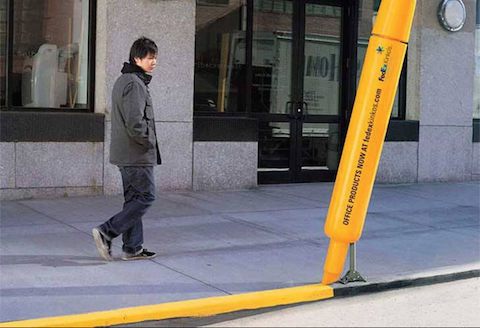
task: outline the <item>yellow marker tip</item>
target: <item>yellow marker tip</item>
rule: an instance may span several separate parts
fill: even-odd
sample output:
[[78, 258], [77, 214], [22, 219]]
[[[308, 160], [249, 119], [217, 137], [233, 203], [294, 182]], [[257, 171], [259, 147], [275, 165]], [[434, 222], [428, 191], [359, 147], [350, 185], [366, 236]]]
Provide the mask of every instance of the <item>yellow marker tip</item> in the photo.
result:
[[340, 276], [340, 275], [328, 272], [324, 272], [323, 281], [322, 279], [322, 284], [326, 285], [331, 284], [339, 280]]

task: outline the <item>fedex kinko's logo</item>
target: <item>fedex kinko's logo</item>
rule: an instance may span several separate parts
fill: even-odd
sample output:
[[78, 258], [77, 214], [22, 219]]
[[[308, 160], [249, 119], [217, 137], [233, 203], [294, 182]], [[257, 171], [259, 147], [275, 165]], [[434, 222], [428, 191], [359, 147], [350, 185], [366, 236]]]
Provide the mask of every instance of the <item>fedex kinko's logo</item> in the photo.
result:
[[384, 82], [388, 69], [388, 65], [391, 57], [392, 47], [393, 46], [390, 46], [385, 50], [385, 48], [381, 46], [380, 45], [377, 49], [377, 54], [379, 54], [383, 55], [385, 51], [385, 57], [384, 60], [383, 65], [380, 69], [381, 73], [380, 77], [378, 79], [379, 81]]

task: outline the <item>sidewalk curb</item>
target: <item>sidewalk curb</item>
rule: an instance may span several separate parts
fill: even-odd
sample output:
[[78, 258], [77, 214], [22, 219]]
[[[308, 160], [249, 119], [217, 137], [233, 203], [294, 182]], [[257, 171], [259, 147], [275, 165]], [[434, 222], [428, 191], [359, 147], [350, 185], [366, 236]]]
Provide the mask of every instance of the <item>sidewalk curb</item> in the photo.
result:
[[[339, 298], [350, 297], [382, 292], [404, 288], [418, 287], [450, 282], [480, 277], [480, 269], [467, 269], [465, 267], [463, 271], [453, 272], [451, 270], [443, 271], [435, 271], [427, 273], [421, 273], [420, 276], [413, 275], [403, 279], [399, 279], [369, 283], [350, 283], [354, 286], [346, 286], [336, 283], [333, 288], [334, 296], [331, 300]], [[267, 308], [252, 309], [226, 313], [220, 313], [217, 315], [198, 317], [186, 316], [188, 317], [167, 319], [155, 322], [155, 327], [199, 327], [257, 315], [262, 313], [274, 311], [309, 303], [309, 301], [300, 301], [300, 302], [284, 305], [279, 305]], [[144, 322], [145, 326], [149, 326], [148, 322]]]
[[241, 313], [245, 316], [255, 315], [259, 311], [267, 309], [274, 310], [288, 305], [292, 306], [326, 299], [348, 297], [397, 289], [430, 285], [480, 277], [480, 269], [471, 269], [473, 270], [402, 279], [384, 282], [375, 282], [370, 284], [356, 283], [352, 286], [346, 287], [338, 286], [334, 288], [319, 284], [273, 290], [184, 301], [154, 305], [125, 308], [115, 310], [57, 317], [0, 323], [0, 327], [85, 327], [110, 326], [151, 321], [162, 321], [167, 324], [170, 320], [184, 319], [188, 321], [197, 321], [202, 317], [217, 317], [217, 322], [227, 321], [219, 319], [217, 315], [231, 315], [235, 313]]
[[461, 280], [480, 277], [480, 269], [474, 269], [472, 270], [452, 273], [435, 275], [423, 277], [402, 279], [393, 281], [373, 283], [365, 285], [361, 285], [359, 284], [355, 286], [334, 288], [334, 292], [335, 298], [342, 297], [347, 297], [380, 292], [403, 288], [424, 286]]
[[108, 326], [147, 321], [154, 321], [185, 317], [201, 317], [246, 310], [252, 310], [306, 302], [316, 301], [334, 297], [333, 287], [317, 284], [304, 286], [235, 295], [224, 296], [146, 306], [126, 308], [116, 310], [67, 316], [0, 323], [0, 327], [85, 327]]

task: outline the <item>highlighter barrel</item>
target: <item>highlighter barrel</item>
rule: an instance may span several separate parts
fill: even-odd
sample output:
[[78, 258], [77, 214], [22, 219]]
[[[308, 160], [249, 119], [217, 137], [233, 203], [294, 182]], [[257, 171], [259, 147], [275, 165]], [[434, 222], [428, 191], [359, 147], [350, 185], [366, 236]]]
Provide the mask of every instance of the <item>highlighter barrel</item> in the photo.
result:
[[331, 239], [324, 268], [324, 275], [322, 283], [327, 284], [335, 282], [341, 275], [350, 243], [356, 242], [361, 236], [389, 121], [404, 59], [410, 34], [416, 4], [416, 0], [382, 0], [380, 8], [368, 47], [350, 122], [325, 225], [325, 232]]

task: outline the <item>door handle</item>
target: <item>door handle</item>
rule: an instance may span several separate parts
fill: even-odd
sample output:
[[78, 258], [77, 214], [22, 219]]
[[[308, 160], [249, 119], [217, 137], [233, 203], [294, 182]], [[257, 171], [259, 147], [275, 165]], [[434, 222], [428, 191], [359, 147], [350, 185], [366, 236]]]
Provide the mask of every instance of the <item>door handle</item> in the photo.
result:
[[305, 107], [305, 112], [308, 112], [308, 104], [305, 102], [292, 102], [290, 101], [286, 103], [286, 111], [290, 113], [290, 118], [299, 119], [304, 115], [304, 109]]
[[286, 112], [290, 118], [296, 118], [295, 112], [295, 108], [297, 107], [295, 102], [289, 101], [286, 104]]
[[291, 109], [293, 102], [289, 101], [287, 102], [286, 103], [286, 108], [285, 113], [291, 113]]
[[302, 103], [296, 103], [297, 106], [295, 106], [295, 114], [294, 112], [295, 118], [301, 118], [303, 111], [303, 106], [298, 106]]
[[304, 111], [304, 115], [308, 115], [308, 106], [307, 102], [302, 102], [302, 106], [303, 104], [305, 109]]
[[300, 119], [303, 117], [304, 113], [304, 107], [308, 112], [308, 106], [306, 102], [296, 102], [294, 107], [293, 114], [294, 118], [299, 119]]

